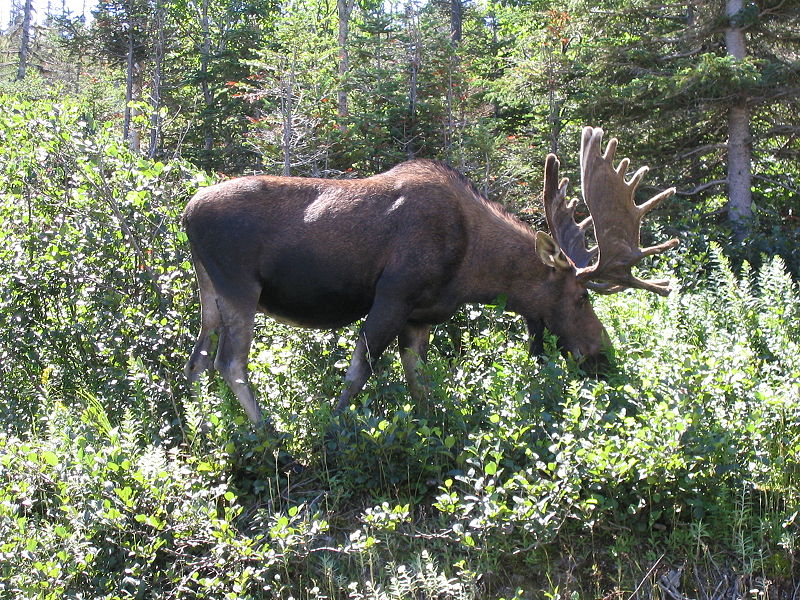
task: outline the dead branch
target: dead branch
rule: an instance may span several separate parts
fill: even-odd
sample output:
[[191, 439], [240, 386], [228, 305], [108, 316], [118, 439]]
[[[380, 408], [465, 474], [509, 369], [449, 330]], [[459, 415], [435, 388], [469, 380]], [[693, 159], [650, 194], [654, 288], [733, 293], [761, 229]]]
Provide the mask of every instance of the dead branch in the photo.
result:
[[707, 182], [697, 186], [693, 189], [684, 191], [680, 190], [676, 192], [679, 195], [686, 196], [690, 196], [695, 195], [707, 189], [718, 185], [727, 184], [728, 180], [727, 179], [719, 179]]

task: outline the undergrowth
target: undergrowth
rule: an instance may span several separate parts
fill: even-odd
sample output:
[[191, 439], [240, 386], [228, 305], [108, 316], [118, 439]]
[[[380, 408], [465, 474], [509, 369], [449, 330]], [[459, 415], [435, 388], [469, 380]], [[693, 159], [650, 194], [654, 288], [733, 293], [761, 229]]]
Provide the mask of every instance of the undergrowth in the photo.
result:
[[24, 101], [1, 117], [2, 217], [0, 276], [2, 428], [0, 435], [0, 598], [573, 598], [796, 598], [800, 517], [800, 291], [779, 257], [765, 257], [760, 269], [732, 268], [720, 247], [674, 259], [684, 266], [677, 279], [693, 283], [663, 299], [637, 291], [593, 299], [616, 345], [616, 369], [604, 380], [589, 379], [551, 350], [542, 362], [528, 358], [521, 322], [495, 307], [467, 307], [449, 324], [434, 331], [427, 374], [431, 392], [425, 405], [411, 405], [393, 350], [351, 409], [336, 417], [331, 411], [355, 336], [353, 328], [334, 333], [297, 331], [266, 320], [259, 322], [250, 365], [260, 402], [283, 436], [278, 440], [253, 429], [219, 378], [205, 378], [191, 396], [179, 376], [198, 315], [184, 241], [175, 226], [180, 208], [203, 177], [187, 165], [150, 162], [129, 155], [111, 131], [85, 118], [80, 131], [64, 126], [87, 115], [86, 108], [58, 106], [34, 119]]

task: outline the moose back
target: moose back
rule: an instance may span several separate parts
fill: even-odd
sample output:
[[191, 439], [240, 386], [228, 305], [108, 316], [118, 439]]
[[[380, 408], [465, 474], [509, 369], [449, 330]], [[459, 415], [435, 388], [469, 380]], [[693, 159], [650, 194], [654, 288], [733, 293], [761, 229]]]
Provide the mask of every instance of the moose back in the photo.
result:
[[[336, 408], [340, 411], [362, 389], [380, 355], [396, 337], [410, 393], [417, 399], [426, 394], [417, 370], [425, 359], [431, 325], [447, 320], [465, 303], [488, 303], [502, 295], [507, 299], [506, 308], [524, 317], [531, 336], [531, 352], [540, 352], [545, 327], [557, 337], [562, 352], [594, 366], [602, 363], [611, 342], [593, 310], [588, 290], [610, 293], [634, 286], [666, 295], [669, 282], [640, 280], [631, 275], [630, 267], [644, 257], [677, 246], [677, 239], [646, 249], [639, 248], [639, 228], [643, 215], [675, 190], [667, 190], [641, 205], [634, 204], [634, 191], [646, 169], [641, 169], [626, 181], [627, 158], [615, 167], [612, 160], [617, 143], [613, 138], [602, 154], [602, 130], [586, 127], [581, 143], [581, 172], [584, 200], [592, 216], [578, 225], [573, 218], [576, 202], [566, 202], [567, 179], [558, 180], [559, 162], [553, 154], [546, 158], [544, 184], [545, 211], [551, 234], [537, 232], [486, 198], [461, 174], [440, 162], [425, 160], [406, 161], [385, 173], [364, 179], [338, 180], [265, 176], [240, 177], [202, 189], [188, 202], [182, 221], [188, 236], [201, 299], [201, 330], [185, 371], [191, 381], [213, 365], [220, 372], [254, 424], [263, 418], [248, 382], [247, 365], [255, 315], [259, 310], [284, 323], [313, 328], [336, 329], [364, 318]], [[598, 247], [586, 249], [585, 230], [593, 224]], [[218, 332], [217, 352], [213, 358], [212, 333]]]

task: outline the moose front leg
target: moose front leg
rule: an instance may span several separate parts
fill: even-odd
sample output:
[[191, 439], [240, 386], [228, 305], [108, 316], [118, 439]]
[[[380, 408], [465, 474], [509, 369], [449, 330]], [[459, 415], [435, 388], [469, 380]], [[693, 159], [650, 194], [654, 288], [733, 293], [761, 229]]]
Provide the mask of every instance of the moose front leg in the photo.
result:
[[544, 355], [544, 322], [540, 319], [525, 319], [529, 334], [529, 355], [538, 357]]
[[410, 311], [403, 303], [396, 301], [387, 301], [376, 299], [359, 334], [355, 349], [344, 381], [345, 385], [335, 408], [335, 412], [339, 412], [348, 406], [352, 398], [362, 389], [372, 372], [377, 361], [393, 339], [397, 336], [404, 325]]
[[360, 331], [356, 345], [344, 381], [344, 389], [340, 395], [334, 411], [339, 412], [349, 405], [351, 398], [355, 396], [363, 387], [372, 372], [372, 361], [369, 360], [369, 345], [363, 331]]

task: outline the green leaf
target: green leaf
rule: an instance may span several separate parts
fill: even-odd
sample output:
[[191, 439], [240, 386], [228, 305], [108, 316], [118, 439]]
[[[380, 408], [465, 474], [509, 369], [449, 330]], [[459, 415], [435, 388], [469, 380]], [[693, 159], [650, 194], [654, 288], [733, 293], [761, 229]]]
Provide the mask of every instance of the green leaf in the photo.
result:
[[59, 461], [57, 456], [54, 452], [50, 451], [45, 451], [41, 453], [41, 459], [48, 464], [52, 466], [55, 466], [59, 464]]

